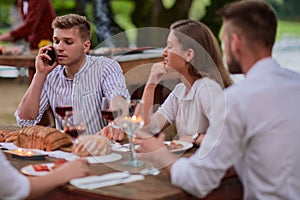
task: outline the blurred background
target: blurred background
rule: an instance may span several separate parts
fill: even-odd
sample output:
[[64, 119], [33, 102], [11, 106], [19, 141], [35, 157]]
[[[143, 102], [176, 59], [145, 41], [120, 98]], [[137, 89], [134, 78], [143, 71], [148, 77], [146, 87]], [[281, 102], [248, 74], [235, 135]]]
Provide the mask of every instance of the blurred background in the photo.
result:
[[[218, 38], [220, 33], [221, 21], [215, 14], [216, 10], [232, 0], [62, 0], [51, 0], [57, 16], [58, 15], [73, 13], [84, 15], [92, 22], [92, 49], [96, 47], [105, 40], [121, 32], [126, 31], [126, 41], [122, 44], [117, 44], [111, 43], [106, 45], [110, 47], [139, 47], [144, 35], [138, 35], [135, 29], [143, 27], [157, 27], [168, 28], [171, 23], [179, 19], [189, 18], [202, 21], [207, 24]], [[299, 0], [264, 0], [273, 6], [279, 18], [279, 23], [277, 39], [274, 49], [274, 57], [284, 66], [290, 69], [300, 72], [300, 7]], [[0, 66], [0, 124], [16, 124], [13, 114], [17, 107], [28, 86], [27, 77], [27, 72], [25, 68], [20, 68]], [[22, 19], [19, 14], [17, 4], [17, 0], [1, 0], [0, 7], [0, 33], [4, 33], [16, 27], [22, 23]], [[234, 81], [238, 81], [243, 78], [238, 76], [234, 76]], [[0, 45], [13, 45], [5, 42], [0, 42]], [[23, 45], [27, 41], [19, 41], [14, 45], [19, 43]]]

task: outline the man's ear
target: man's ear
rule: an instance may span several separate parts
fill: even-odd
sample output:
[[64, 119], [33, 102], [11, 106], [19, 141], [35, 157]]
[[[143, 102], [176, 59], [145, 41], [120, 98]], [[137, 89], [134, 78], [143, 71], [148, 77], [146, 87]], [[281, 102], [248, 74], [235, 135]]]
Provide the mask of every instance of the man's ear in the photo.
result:
[[190, 48], [190, 50], [189, 48], [186, 52], [186, 56], [185, 59], [187, 62], [191, 62], [194, 57], [195, 54], [194, 50]]
[[231, 44], [231, 50], [235, 52], [238, 51], [239, 51], [241, 44], [241, 39], [238, 34], [234, 33], [232, 33], [231, 37], [231, 41], [230, 46]]
[[88, 40], [84, 42], [84, 50], [83, 48], [84, 53], [88, 53], [90, 49], [91, 44], [90, 40]]

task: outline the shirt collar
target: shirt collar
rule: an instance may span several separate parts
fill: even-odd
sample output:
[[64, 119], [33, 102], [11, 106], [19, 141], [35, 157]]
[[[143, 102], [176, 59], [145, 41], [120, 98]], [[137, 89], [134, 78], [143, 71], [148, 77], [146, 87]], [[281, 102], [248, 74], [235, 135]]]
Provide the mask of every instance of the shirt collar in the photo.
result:
[[197, 79], [193, 84], [191, 88], [187, 94], [186, 95], [186, 91], [187, 89], [183, 83], [179, 83], [182, 85], [175, 94], [176, 97], [180, 100], [193, 100], [196, 93], [197, 88], [200, 87], [197, 85], [200, 85], [203, 80], [203, 78], [199, 79]]
[[274, 68], [278, 68], [280, 67], [276, 60], [275, 60], [271, 57], [266, 57], [268, 58], [264, 58], [256, 62], [251, 68], [245, 76], [247, 78], [255, 77], [263, 75], [265, 75], [266, 72]]

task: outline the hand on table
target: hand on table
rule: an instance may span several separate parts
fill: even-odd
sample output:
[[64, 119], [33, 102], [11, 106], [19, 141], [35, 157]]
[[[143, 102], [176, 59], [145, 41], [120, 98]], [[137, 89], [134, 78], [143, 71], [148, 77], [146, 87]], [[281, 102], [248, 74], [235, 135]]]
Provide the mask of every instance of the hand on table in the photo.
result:
[[107, 126], [105, 126], [101, 131], [96, 134], [101, 135], [102, 135], [108, 138], [108, 139], [112, 139], [116, 141], [122, 141], [124, 137], [124, 132], [121, 130], [120, 129]]
[[54, 173], [58, 173], [61, 174], [61, 178], [65, 178], [65, 182], [69, 182], [71, 179], [76, 178], [87, 176], [89, 173], [89, 165], [88, 160], [84, 159], [76, 159], [76, 160], [69, 162], [67, 162], [54, 170]]

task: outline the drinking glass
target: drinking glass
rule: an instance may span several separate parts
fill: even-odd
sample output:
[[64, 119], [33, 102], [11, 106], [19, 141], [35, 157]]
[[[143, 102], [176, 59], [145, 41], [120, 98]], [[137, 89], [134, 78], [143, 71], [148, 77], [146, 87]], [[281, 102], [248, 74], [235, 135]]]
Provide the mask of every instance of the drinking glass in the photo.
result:
[[126, 115], [122, 116], [120, 120], [122, 127], [123, 130], [127, 135], [129, 141], [130, 149], [130, 158], [129, 160], [122, 163], [123, 165], [128, 166], [135, 167], [139, 167], [141, 166], [145, 163], [136, 159], [136, 155], [134, 143], [135, 139], [135, 131], [142, 128], [144, 124], [143, 107], [143, 101], [141, 100], [130, 100], [128, 103], [128, 112]]
[[66, 111], [65, 116], [64, 128], [64, 132], [72, 137], [74, 143], [77, 143], [77, 138], [81, 135], [86, 134], [86, 124], [82, 114], [80, 111]]
[[72, 105], [71, 98], [67, 96], [57, 96], [55, 104], [55, 111], [62, 119], [63, 120], [64, 120], [66, 112], [67, 111], [71, 111], [73, 110]]
[[[114, 120], [122, 114], [122, 109], [118, 107], [117, 109], [112, 103], [112, 102], [113, 101], [106, 97], [104, 97], [102, 98], [101, 107], [101, 111], [102, 117], [103, 117], [108, 121], [108, 125], [110, 129], [110, 133], [112, 133], [112, 129], [114, 125]], [[111, 142], [114, 143], [113, 137], [112, 136]]]
[[[153, 137], [158, 137], [159, 133], [161, 129], [160, 125], [161, 123], [158, 118], [151, 118], [151, 121], [147, 127], [143, 127], [145, 128], [145, 131], [150, 132]], [[144, 162], [146, 162], [146, 168], [145, 168], [139, 172], [144, 175], [156, 175], [160, 174], [160, 170], [158, 168], [154, 167], [153, 162], [149, 160], [148, 160]]]

